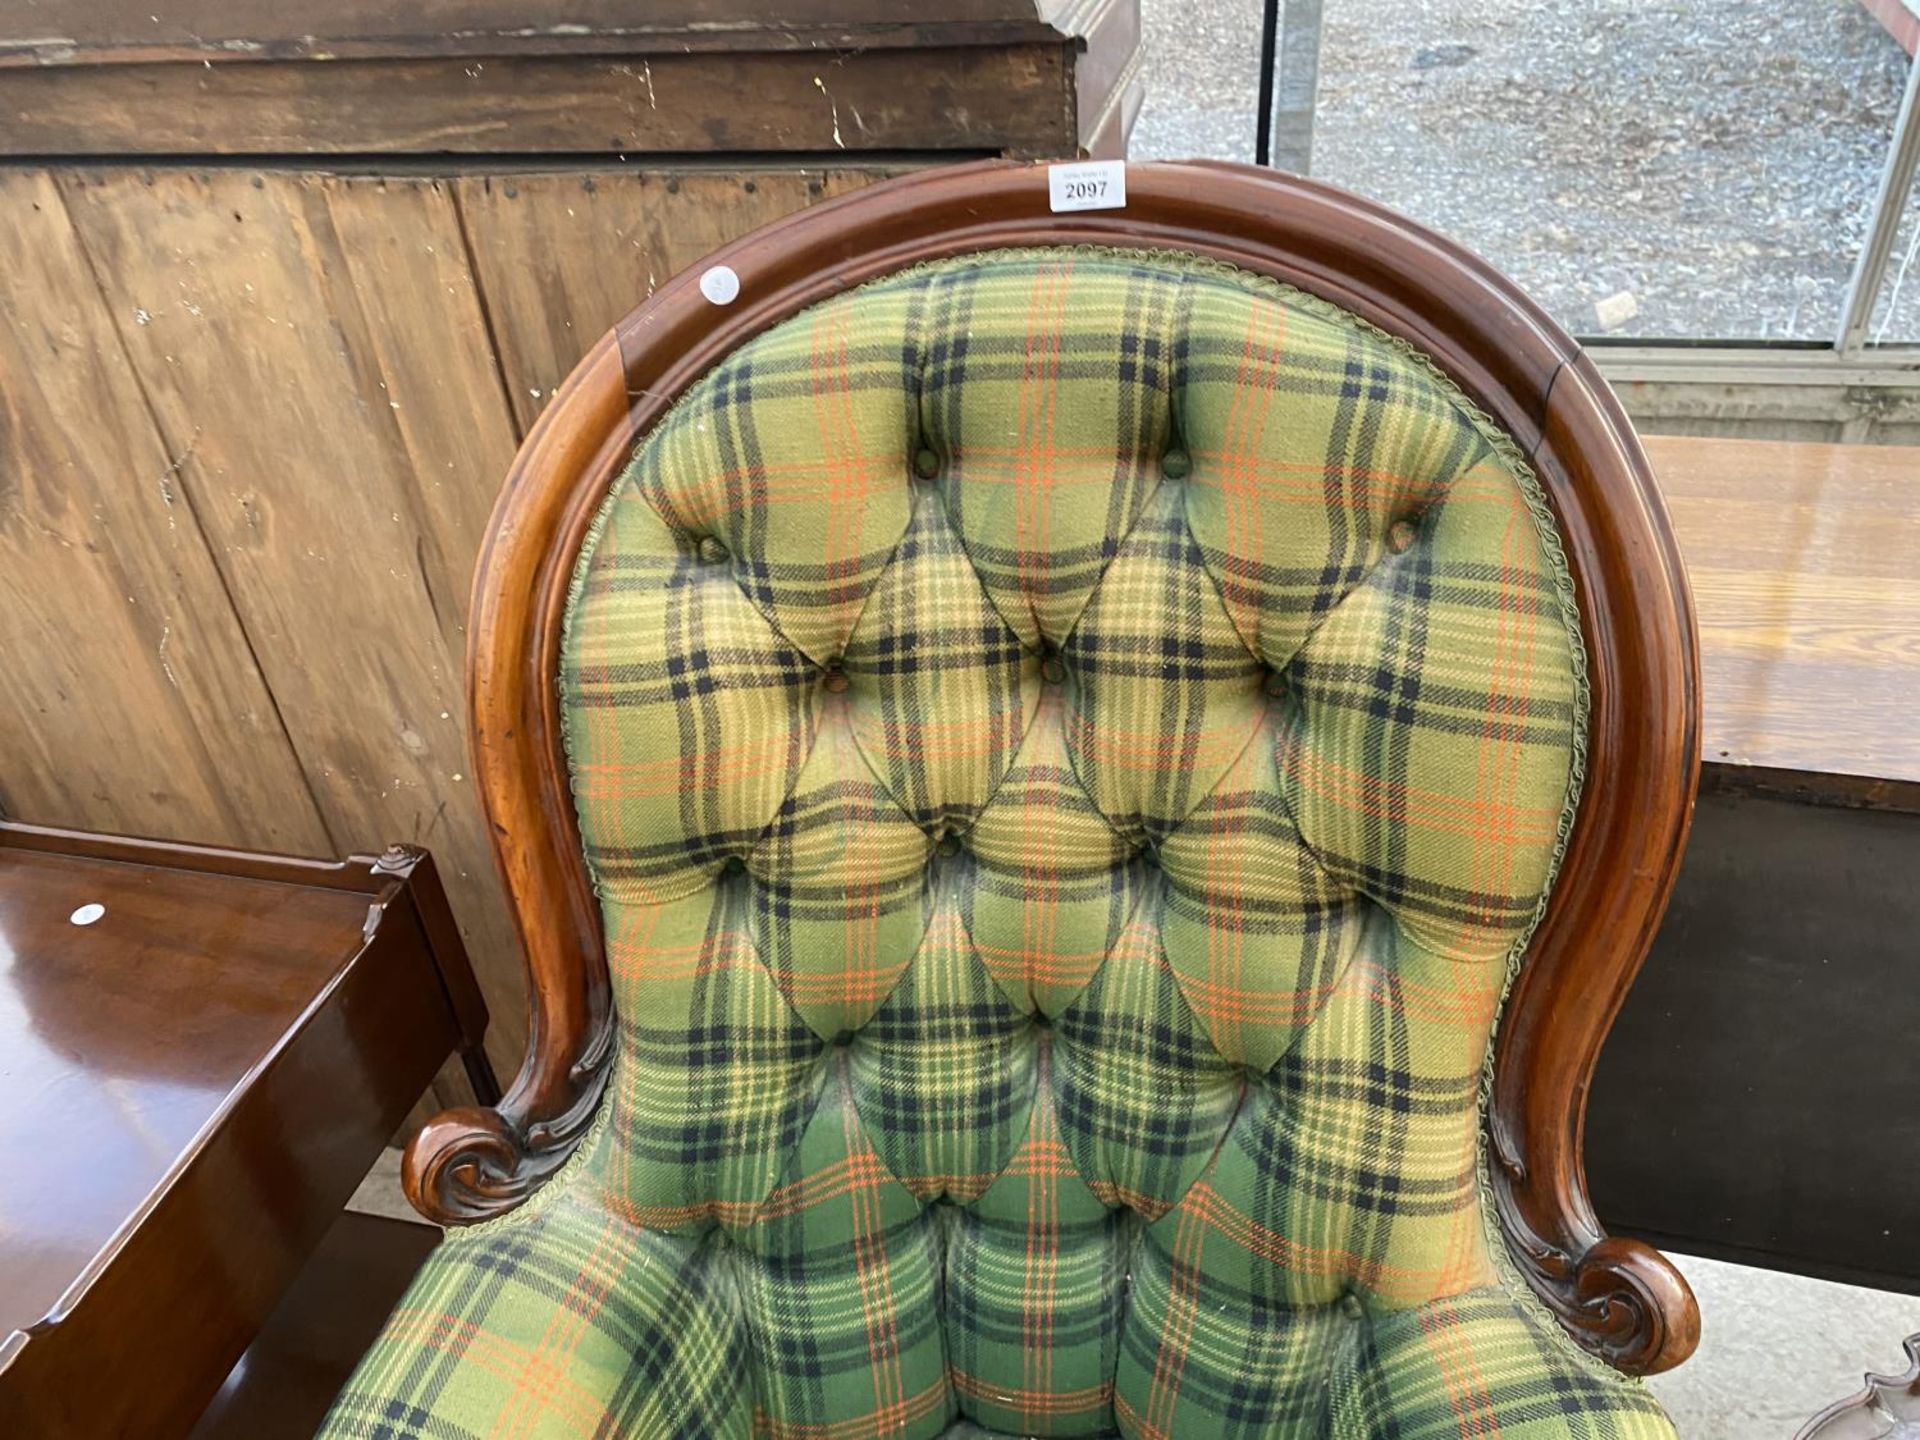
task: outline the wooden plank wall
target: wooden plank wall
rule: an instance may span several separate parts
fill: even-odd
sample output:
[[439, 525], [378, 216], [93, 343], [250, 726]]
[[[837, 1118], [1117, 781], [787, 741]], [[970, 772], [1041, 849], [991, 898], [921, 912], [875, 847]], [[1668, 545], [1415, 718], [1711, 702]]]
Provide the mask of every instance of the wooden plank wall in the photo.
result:
[[[526, 1031], [518, 955], [469, 772], [464, 729], [463, 662], [470, 573], [493, 498], [519, 440], [580, 351], [659, 282], [723, 241], [819, 198], [867, 183], [883, 168], [506, 173], [451, 177], [108, 166], [0, 170], [0, 813], [20, 820], [323, 855], [418, 841], [437, 854], [493, 1014], [490, 1048], [504, 1074], [516, 1066]], [[464, 1085], [442, 1077], [440, 1099], [463, 1100]]]

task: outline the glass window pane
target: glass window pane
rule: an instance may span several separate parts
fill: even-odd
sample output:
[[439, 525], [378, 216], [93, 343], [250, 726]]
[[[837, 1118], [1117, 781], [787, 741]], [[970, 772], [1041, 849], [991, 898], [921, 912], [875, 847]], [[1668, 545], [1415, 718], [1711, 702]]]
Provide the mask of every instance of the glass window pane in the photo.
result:
[[1129, 139], [1128, 156], [1139, 160], [1205, 158], [1253, 161], [1256, 134], [1262, 0], [1141, 0], [1142, 64], [1146, 94]]
[[[1322, 0], [1292, 4], [1296, 16], [1320, 10], [1321, 42], [1309, 174], [1379, 199], [1457, 239], [1507, 272], [1575, 334], [1831, 342], [1883, 162], [1907, 67], [1905, 52], [1857, 0], [1734, 0], [1713, 4], [1632, 0]], [[1259, 0], [1145, 0], [1148, 97], [1132, 150], [1138, 159], [1198, 153], [1250, 157], [1256, 77], [1241, 76], [1257, 52]]]

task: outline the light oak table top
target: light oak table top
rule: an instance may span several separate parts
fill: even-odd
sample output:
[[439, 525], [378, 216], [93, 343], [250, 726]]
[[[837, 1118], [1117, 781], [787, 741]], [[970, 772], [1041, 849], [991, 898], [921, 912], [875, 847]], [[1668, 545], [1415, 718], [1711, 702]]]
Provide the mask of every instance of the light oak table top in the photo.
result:
[[1643, 439], [1671, 512], [1695, 595], [1702, 644], [1704, 761], [1714, 769], [1789, 772], [1784, 786], [1842, 802], [1903, 809], [1920, 808], [1920, 448], [1650, 436]]

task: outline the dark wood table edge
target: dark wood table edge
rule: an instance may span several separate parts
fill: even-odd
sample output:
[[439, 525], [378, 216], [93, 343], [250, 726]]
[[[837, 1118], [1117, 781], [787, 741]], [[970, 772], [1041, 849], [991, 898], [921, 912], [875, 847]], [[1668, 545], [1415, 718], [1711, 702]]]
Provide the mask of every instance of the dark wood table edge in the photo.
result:
[[1702, 765], [1700, 795], [1738, 795], [1784, 800], [1815, 806], [1920, 815], [1920, 781], [1860, 774], [1747, 765], [1708, 758]]
[[152, 867], [157, 863], [181, 870], [382, 895], [397, 889], [407, 872], [398, 867], [406, 855], [424, 855], [413, 847], [393, 847], [380, 857], [355, 855], [344, 859], [326, 860], [253, 852], [172, 840], [112, 835], [0, 820], [0, 847]]
[[377, 856], [355, 854], [332, 860], [263, 853], [170, 840], [100, 834], [0, 819], [0, 848], [152, 867], [158, 864], [178, 870], [368, 894], [370, 907], [362, 938], [371, 939], [382, 913], [397, 900], [410, 896], [451, 1012], [458, 1021], [461, 1036], [459, 1054], [479, 1105], [495, 1105], [503, 1093], [483, 1047], [490, 1016], [465, 951], [446, 891], [430, 853], [419, 845], [393, 844]]

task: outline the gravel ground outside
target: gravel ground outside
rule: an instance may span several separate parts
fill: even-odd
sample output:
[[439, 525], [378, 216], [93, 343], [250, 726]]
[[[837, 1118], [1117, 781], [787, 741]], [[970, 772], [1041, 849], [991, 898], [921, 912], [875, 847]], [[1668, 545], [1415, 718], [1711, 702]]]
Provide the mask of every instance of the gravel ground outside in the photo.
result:
[[[1325, 0], [1312, 175], [1381, 200], [1458, 240], [1508, 273], [1574, 332], [1593, 336], [1830, 340], [1882, 167], [1908, 64], [1905, 54], [1855, 0], [1722, 0], [1716, 4], [1602, 0]], [[1147, 98], [1132, 140], [1135, 159], [1210, 156], [1251, 159], [1257, 94], [1259, 0], [1143, 0]], [[1912, 215], [1893, 262], [1909, 257], [1913, 272], [1880, 327], [1887, 339], [1920, 339], [1920, 219]]]

